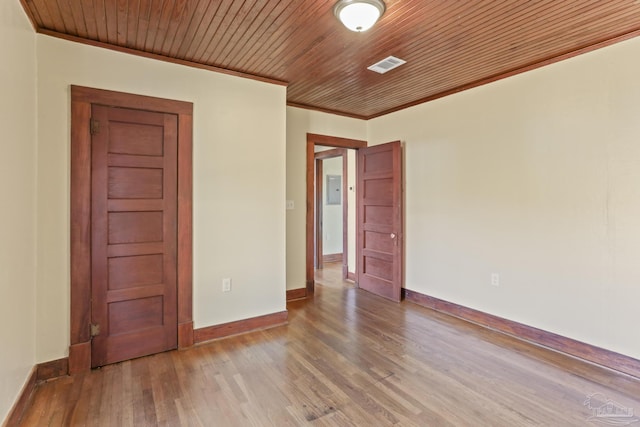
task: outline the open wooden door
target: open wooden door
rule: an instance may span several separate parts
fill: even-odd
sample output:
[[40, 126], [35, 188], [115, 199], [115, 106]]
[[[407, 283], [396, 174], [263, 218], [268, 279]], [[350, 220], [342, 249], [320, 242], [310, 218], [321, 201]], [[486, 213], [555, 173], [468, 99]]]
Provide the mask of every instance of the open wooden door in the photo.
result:
[[389, 299], [399, 302], [401, 297], [403, 261], [402, 166], [401, 146], [400, 141], [358, 149], [358, 234], [358, 284], [360, 288]]

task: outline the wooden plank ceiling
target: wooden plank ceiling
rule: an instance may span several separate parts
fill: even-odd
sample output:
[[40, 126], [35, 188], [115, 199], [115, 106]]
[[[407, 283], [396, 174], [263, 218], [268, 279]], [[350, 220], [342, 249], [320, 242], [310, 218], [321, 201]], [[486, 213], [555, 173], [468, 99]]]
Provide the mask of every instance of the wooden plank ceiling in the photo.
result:
[[[379, 23], [366, 33], [353, 33], [342, 26], [333, 15], [333, 0], [20, 0], [38, 32], [127, 51], [157, 55], [179, 62], [183, 61], [288, 83], [288, 104], [301, 106], [363, 118], [371, 118], [409, 106], [640, 34], [640, 0], [386, 0], [387, 9]], [[407, 64], [382, 76], [365, 68], [390, 55], [405, 59]]]

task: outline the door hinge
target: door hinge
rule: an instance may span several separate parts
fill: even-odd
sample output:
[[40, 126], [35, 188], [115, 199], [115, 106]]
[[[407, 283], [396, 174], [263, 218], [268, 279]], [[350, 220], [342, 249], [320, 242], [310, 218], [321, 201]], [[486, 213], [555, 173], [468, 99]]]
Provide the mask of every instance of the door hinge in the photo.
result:
[[92, 324], [94, 323], [90, 324], [90, 336], [93, 337], [94, 337], [100, 334], [100, 325], [98, 324]]
[[90, 134], [92, 135], [96, 135], [100, 130], [100, 122], [94, 119], [95, 118], [90, 118]]

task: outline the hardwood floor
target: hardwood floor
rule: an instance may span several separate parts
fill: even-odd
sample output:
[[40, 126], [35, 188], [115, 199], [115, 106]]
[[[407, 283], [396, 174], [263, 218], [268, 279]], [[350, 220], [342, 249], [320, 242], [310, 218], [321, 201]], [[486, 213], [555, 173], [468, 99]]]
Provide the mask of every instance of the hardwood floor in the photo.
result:
[[315, 270], [315, 280], [318, 285], [339, 289], [348, 288], [354, 288], [355, 284], [351, 281], [345, 280], [342, 277], [342, 262], [324, 262], [324, 268]]
[[[353, 287], [330, 287], [319, 284], [313, 299], [294, 301], [289, 304], [289, 325], [208, 343], [182, 351], [173, 351], [111, 365], [88, 373], [62, 378], [39, 386], [32, 404], [23, 418], [23, 426], [387, 426], [586, 426], [613, 419], [588, 420], [595, 413], [584, 403], [592, 394], [591, 409], [603, 405], [610, 399], [615, 405], [640, 412], [640, 381], [539, 348], [407, 302], [393, 303]], [[618, 417], [615, 421], [638, 419]]]

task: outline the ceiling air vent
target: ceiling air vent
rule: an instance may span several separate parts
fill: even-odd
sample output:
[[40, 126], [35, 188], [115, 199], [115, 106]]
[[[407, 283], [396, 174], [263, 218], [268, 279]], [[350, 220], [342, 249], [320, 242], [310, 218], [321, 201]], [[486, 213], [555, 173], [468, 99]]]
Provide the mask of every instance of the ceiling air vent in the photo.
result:
[[397, 67], [406, 63], [407, 62], [403, 60], [392, 56], [390, 56], [366, 68], [372, 71], [383, 74]]

